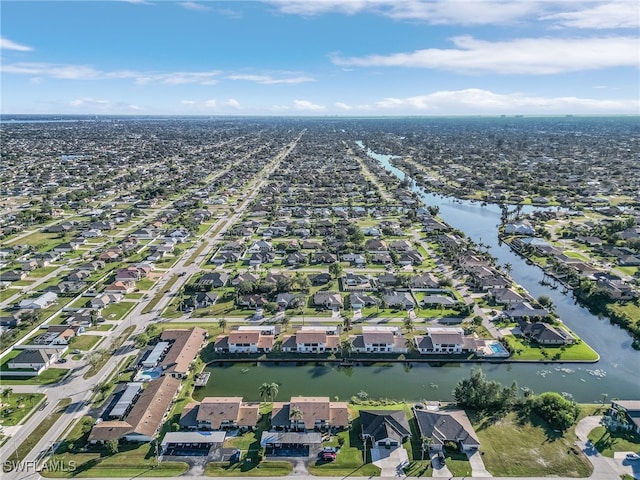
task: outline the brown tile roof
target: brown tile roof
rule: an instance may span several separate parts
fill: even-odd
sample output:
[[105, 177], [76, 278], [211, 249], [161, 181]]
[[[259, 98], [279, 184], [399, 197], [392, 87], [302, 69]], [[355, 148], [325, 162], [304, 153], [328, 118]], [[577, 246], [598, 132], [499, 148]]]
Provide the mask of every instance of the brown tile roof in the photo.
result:
[[295, 408], [300, 409], [305, 426], [306, 429], [313, 429], [316, 421], [321, 420], [329, 421], [330, 418], [329, 397], [292, 397], [290, 404], [290, 413]]
[[182, 374], [188, 373], [189, 366], [196, 357], [205, 339], [207, 332], [198, 326], [188, 330], [165, 330], [161, 336], [161, 340], [166, 341], [173, 341], [173, 342], [161, 365], [165, 368], [167, 372], [174, 372]]
[[144, 435], [153, 436], [163, 423], [163, 418], [170, 406], [181, 384], [180, 380], [169, 375], [164, 375], [158, 379], [149, 382], [125, 419], [132, 427], [132, 431]]
[[296, 343], [300, 344], [301, 343], [326, 343], [327, 337], [326, 331], [321, 332], [298, 331], [296, 334]]
[[337, 348], [340, 344], [340, 336], [338, 335], [327, 335], [326, 342], [326, 348], [329, 349]]
[[153, 437], [163, 423], [163, 419], [173, 400], [180, 385], [180, 380], [166, 374], [158, 379], [150, 381], [136, 402], [124, 421], [118, 420], [101, 422], [94, 426], [87, 440], [92, 441], [105, 441], [121, 438], [127, 434], [132, 433]]
[[330, 402], [329, 406], [330, 410], [330, 417], [329, 421], [331, 426], [342, 427], [349, 427], [349, 416], [348, 411], [347, 402]]
[[240, 331], [232, 331], [229, 335], [229, 344], [240, 344], [244, 343], [253, 344], [257, 344], [260, 338], [260, 332]]

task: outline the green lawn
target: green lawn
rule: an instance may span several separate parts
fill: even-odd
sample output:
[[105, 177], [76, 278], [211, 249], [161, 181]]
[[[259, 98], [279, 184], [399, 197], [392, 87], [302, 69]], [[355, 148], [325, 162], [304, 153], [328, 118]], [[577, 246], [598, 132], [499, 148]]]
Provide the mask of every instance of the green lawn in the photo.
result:
[[165, 284], [164, 286], [156, 295], [146, 306], [142, 311], [142, 314], [151, 312], [157, 304], [164, 296], [178, 279], [179, 278], [177, 275], [173, 275]]
[[636, 452], [640, 450], [640, 436], [629, 431], [609, 431], [603, 426], [599, 426], [590, 432], [588, 437], [599, 452], [605, 457], [613, 458], [615, 452]]
[[[27, 417], [46, 395], [35, 393], [30, 394], [18, 393], [11, 393], [8, 397], [4, 396], [0, 397], [1, 408], [0, 409], [0, 424], [4, 426], [13, 426], [19, 424], [23, 419]], [[5, 387], [0, 390], [4, 391]]]
[[148, 290], [152, 288], [155, 284], [156, 283], [152, 280], [148, 278], [144, 278], [136, 282], [136, 287], [141, 290]]
[[247, 477], [284, 477], [290, 474], [293, 468], [292, 463], [285, 461], [263, 461], [256, 465], [252, 463], [246, 462], [244, 459], [233, 465], [229, 465], [229, 463], [216, 462], [207, 464], [205, 468], [205, 475], [216, 478], [221, 477], [232, 477], [236, 476]]
[[84, 331], [107, 331], [111, 330], [114, 326], [113, 324], [108, 324], [104, 323], [98, 325], [94, 327], [89, 327]]
[[110, 320], [119, 320], [123, 318], [129, 310], [133, 308], [137, 304], [134, 302], [130, 302], [125, 301], [115, 304], [111, 304], [102, 310], [102, 314], [105, 319]]
[[[380, 476], [380, 468], [372, 464], [363, 462], [363, 446], [357, 432], [352, 428], [351, 430], [340, 432], [329, 441], [322, 446], [331, 446], [335, 447], [339, 446], [338, 438], [342, 438], [344, 442], [338, 453], [335, 461], [331, 462], [324, 462], [319, 460], [309, 465], [309, 473], [318, 476], [337, 476], [346, 477], [351, 475], [356, 476]], [[371, 460], [369, 455], [366, 456], [369, 463]]]
[[599, 356], [591, 347], [584, 342], [580, 341], [572, 345], [564, 346], [546, 346], [542, 347], [527, 340], [522, 338], [508, 335], [510, 336], [505, 336], [506, 341], [513, 347], [514, 353], [511, 358], [514, 360], [534, 360], [547, 361], [551, 360], [564, 361], [570, 360], [593, 361], [597, 360]]
[[95, 335], [91, 335], [83, 334], [85, 335], [75, 336], [70, 339], [69, 345], [70, 349], [77, 349], [87, 351], [93, 348], [99, 340], [100, 341], [103, 337]]
[[59, 401], [53, 413], [47, 416], [44, 421], [40, 423], [26, 439], [20, 444], [15, 452], [11, 457], [12, 459], [21, 460], [26, 456], [45, 435], [48, 431], [57, 421], [71, 402], [70, 397]]
[[8, 377], [2, 379], [2, 385], [45, 385], [59, 382], [68, 372], [68, 369], [56, 368], [50, 367], [39, 375], [34, 377]]
[[[182, 462], [162, 462], [158, 465], [152, 446], [148, 443], [139, 445], [135, 444], [120, 444], [118, 453], [111, 455], [107, 453], [105, 447], [90, 447], [87, 452], [74, 453], [68, 452], [66, 448], [61, 448], [61, 453], [55, 454], [55, 461], [62, 462], [67, 465], [73, 460], [76, 464], [76, 469], [72, 472], [61, 472], [45, 471], [41, 474], [46, 477], [63, 478], [80, 478], [93, 477], [114, 478], [127, 477], [131, 478], [138, 477], [164, 477], [179, 476], [186, 472], [188, 466]], [[74, 448], [82, 448], [85, 442], [84, 435], [71, 443], [72, 437], [67, 437], [67, 444], [74, 443]]]
[[493, 421], [487, 418], [472, 420], [481, 444], [480, 448], [486, 468], [493, 476], [545, 476], [552, 472], [555, 476], [576, 477], [588, 477], [592, 470], [590, 463], [578, 448], [574, 446], [571, 436], [562, 437], [536, 417], [520, 419], [513, 413], [509, 413], [506, 417]]
[[29, 273], [28, 276], [31, 278], [41, 278], [53, 272], [59, 268], [58, 266], [48, 266], [46, 267], [41, 267]]
[[[91, 377], [98, 373], [110, 357], [108, 352], [104, 351], [100, 356], [97, 362], [93, 365], [90, 368], [82, 377], [86, 379]], [[111, 345], [112, 349], [116, 349], [120, 347], [129, 336], [136, 328], [133, 326], [129, 326], [121, 333]]]

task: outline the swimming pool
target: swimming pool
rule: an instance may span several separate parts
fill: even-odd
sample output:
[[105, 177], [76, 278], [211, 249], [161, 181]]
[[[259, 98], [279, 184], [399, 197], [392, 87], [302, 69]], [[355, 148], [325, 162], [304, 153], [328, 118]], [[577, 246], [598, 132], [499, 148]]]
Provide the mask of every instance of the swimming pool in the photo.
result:
[[161, 369], [155, 368], [157, 369], [149, 369], [141, 370], [135, 375], [134, 381], [150, 381], [159, 378], [161, 375]]
[[504, 355], [508, 356], [509, 352], [504, 348], [502, 344], [495, 342], [497, 343], [492, 343], [488, 345], [494, 355]]

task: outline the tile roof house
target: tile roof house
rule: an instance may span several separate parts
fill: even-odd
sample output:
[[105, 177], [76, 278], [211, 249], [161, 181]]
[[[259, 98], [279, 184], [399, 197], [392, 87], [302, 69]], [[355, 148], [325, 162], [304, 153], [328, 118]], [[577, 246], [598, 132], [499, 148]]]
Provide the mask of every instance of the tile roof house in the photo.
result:
[[290, 402], [274, 402], [271, 417], [271, 425], [275, 430], [296, 431], [325, 430], [330, 428], [335, 429], [343, 429], [349, 427], [349, 416], [346, 402], [333, 402], [327, 397], [307, 397], [297, 396], [291, 397]]
[[128, 441], [149, 442], [153, 440], [159, 431], [180, 387], [180, 379], [165, 375], [147, 383], [145, 388], [140, 395], [124, 420], [112, 420], [99, 422], [94, 425], [88, 437], [89, 443], [105, 443], [110, 440], [118, 440], [123, 438]]
[[199, 327], [195, 327], [187, 330], [164, 330], [160, 337], [161, 340], [171, 342], [171, 346], [161, 363], [164, 370], [165, 374], [180, 378], [184, 377], [189, 373], [189, 368], [206, 341], [207, 335], [207, 331]]
[[340, 345], [340, 339], [339, 335], [329, 332], [323, 327], [319, 327], [316, 329], [302, 329], [297, 331], [295, 335], [284, 338], [282, 342], [282, 352], [311, 353], [337, 352]]
[[260, 417], [259, 410], [259, 403], [253, 402], [251, 403], [243, 402], [241, 397], [206, 397], [200, 402], [195, 402], [187, 405], [181, 416], [180, 425], [189, 428], [201, 430], [220, 430], [240, 428], [242, 430], [250, 430], [254, 428], [258, 422]]

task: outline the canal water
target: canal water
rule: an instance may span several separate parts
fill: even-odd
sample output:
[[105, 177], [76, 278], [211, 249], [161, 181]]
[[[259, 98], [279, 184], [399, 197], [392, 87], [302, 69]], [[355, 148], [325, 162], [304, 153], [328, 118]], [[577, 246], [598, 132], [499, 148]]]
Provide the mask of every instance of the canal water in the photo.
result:
[[[497, 230], [501, 215], [500, 207], [492, 203], [487, 205], [424, 192], [420, 187], [414, 185], [413, 189], [427, 205], [437, 205], [440, 209], [439, 215], [450, 225], [465, 232], [473, 240], [489, 246], [489, 252], [503, 265], [509, 262], [513, 268], [511, 274], [514, 280], [528, 290], [532, 296], [548, 295], [553, 301], [561, 319], [601, 355], [600, 361], [593, 364], [479, 364], [487, 376], [509, 386], [515, 379], [519, 386], [531, 388], [534, 392], [557, 391], [571, 395], [577, 402], [598, 402], [606, 392], [609, 399], [640, 399], [640, 352], [632, 350], [630, 336], [618, 327], [596, 317], [575, 303], [572, 297], [563, 295], [560, 290], [541, 285], [542, 271], [513, 253], [508, 246], [498, 241]], [[279, 386], [278, 400], [288, 399], [291, 395], [325, 396], [346, 400], [363, 390], [371, 398], [392, 398], [412, 401], [423, 400], [452, 401], [452, 391], [458, 381], [469, 376], [470, 369], [477, 365], [456, 363], [434, 366], [426, 364], [414, 364], [410, 366], [398, 363], [348, 367], [312, 362], [304, 365], [236, 364], [228, 363], [208, 367], [212, 374], [208, 386], [196, 390], [194, 397], [227, 395], [242, 396], [247, 400], [259, 400], [258, 387], [265, 382], [276, 382]], [[390, 163], [391, 157], [367, 150], [367, 154], [376, 159], [388, 170], [402, 179], [406, 175]], [[524, 213], [536, 207], [524, 207]]]

